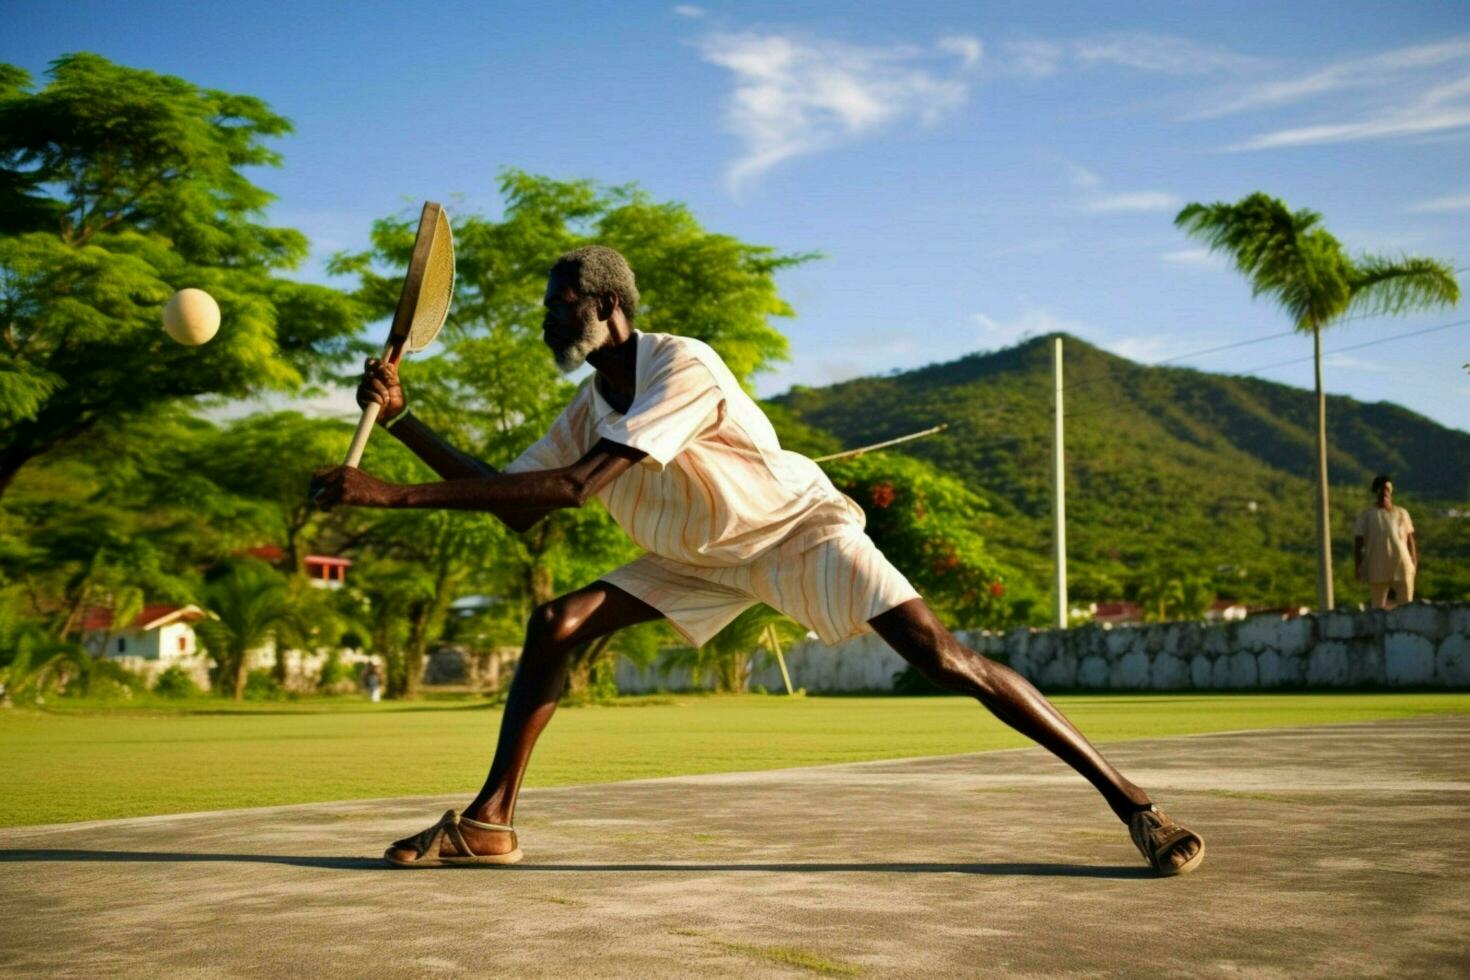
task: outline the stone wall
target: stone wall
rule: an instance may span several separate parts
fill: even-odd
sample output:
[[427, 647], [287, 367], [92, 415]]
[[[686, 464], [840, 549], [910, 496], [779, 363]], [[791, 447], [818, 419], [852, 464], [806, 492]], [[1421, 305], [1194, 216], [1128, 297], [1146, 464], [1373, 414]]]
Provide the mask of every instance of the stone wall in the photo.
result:
[[[1265, 614], [1230, 623], [1166, 623], [1108, 628], [1092, 625], [1065, 631], [1018, 629], [1004, 633], [964, 632], [959, 637], [974, 649], [1007, 663], [1045, 689], [1140, 690], [1396, 687], [1470, 688], [1470, 605], [1416, 603], [1388, 611], [1337, 612], [1287, 619]], [[794, 646], [785, 656], [793, 685], [816, 693], [891, 689], [893, 676], [907, 665], [871, 633], [833, 648], [814, 641]], [[638, 671], [625, 663], [619, 665], [618, 686], [625, 693], [691, 689], [689, 674], [666, 678], [656, 670]], [[783, 688], [779, 670], [773, 663], [754, 672], [750, 683], [776, 692]]]

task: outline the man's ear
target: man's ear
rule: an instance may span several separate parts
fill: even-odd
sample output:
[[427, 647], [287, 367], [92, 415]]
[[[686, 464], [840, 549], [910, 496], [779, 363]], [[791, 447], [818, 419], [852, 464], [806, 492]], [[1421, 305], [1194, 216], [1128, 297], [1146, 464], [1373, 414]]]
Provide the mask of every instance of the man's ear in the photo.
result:
[[600, 320], [607, 321], [611, 321], [614, 311], [620, 308], [620, 302], [616, 294], [610, 293], [603, 293], [599, 299], [598, 304], [598, 314]]

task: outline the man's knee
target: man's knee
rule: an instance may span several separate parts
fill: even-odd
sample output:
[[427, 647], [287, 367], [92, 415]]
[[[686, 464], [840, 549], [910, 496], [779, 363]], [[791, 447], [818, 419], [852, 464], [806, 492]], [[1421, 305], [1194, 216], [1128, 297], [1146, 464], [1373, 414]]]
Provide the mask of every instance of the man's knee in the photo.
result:
[[560, 597], [537, 606], [530, 615], [527, 627], [527, 648], [561, 650], [574, 645], [576, 635], [584, 620], [568, 597]]
[[989, 692], [994, 688], [997, 671], [1001, 669], [999, 664], [964, 646], [951, 636], [940, 644], [936, 652], [936, 669], [944, 679], [945, 686], [969, 694], [979, 695]]
[[964, 646], [923, 602], [916, 600], [875, 618], [871, 623], [892, 647], [933, 683], [948, 690], [973, 694], [991, 683], [992, 671], [997, 665]]
[[993, 688], [999, 665], [963, 645], [947, 631], [930, 637], [916, 638], [917, 642], [901, 652], [924, 676], [939, 687], [958, 693], [980, 696]]

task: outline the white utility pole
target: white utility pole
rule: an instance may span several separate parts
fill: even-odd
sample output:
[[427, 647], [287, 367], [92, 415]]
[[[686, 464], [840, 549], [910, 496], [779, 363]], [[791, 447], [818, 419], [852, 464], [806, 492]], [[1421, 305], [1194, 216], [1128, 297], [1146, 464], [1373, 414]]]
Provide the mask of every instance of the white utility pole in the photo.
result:
[[1060, 630], [1068, 627], [1067, 573], [1066, 567], [1064, 440], [1063, 379], [1062, 338], [1058, 336], [1054, 340], [1054, 423], [1053, 494], [1056, 625]]

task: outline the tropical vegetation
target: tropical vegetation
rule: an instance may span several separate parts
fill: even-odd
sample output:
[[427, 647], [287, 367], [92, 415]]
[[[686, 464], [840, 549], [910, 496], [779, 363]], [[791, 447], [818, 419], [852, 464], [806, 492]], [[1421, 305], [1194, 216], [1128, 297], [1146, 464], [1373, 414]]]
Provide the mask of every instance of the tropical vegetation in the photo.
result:
[[[411, 213], [377, 220], [363, 248], [331, 259], [343, 289], [293, 279], [309, 245], [301, 232], [264, 221], [270, 195], [246, 177], [248, 168], [282, 163], [273, 145], [291, 126], [261, 101], [79, 54], [57, 59], [44, 85], [0, 64], [0, 685], [8, 701], [38, 701], [60, 690], [144, 697], [140, 679], [94, 653], [149, 606], [197, 604], [216, 691], [240, 700], [296, 688], [284, 656], [256, 671], [251, 651], [273, 647], [323, 655], [322, 689], [351, 683], [342, 648], [366, 651], [382, 662], [389, 697], [415, 697], [427, 658], [445, 644], [481, 651], [517, 644], [530, 609], [632, 557], [634, 547], [599, 507], [559, 513], [518, 535], [486, 515], [429, 511], [313, 510], [304, 494], [312, 470], [340, 459], [351, 432], [347, 420], [252, 408], [259, 394], [307, 395], [354, 382], [374, 324], [391, 312], [413, 237]], [[1216, 595], [1269, 606], [1303, 601], [1311, 574], [1301, 457], [1311, 446], [1311, 404], [1302, 392], [1256, 380], [1141, 367], [1069, 338], [1069, 433], [1074, 599], [1136, 599], [1155, 617], [1200, 615]], [[777, 275], [815, 256], [784, 253], [705, 228], [689, 209], [636, 187], [560, 180], [510, 169], [499, 175], [500, 210], [454, 215], [458, 271], [454, 309], [435, 350], [402, 368], [413, 411], [462, 450], [502, 467], [542, 433], [572, 394], [539, 339], [544, 272], [560, 252], [595, 240], [620, 248], [639, 271], [641, 328], [691, 334], [713, 345], [745, 386], [789, 355]], [[900, 374], [790, 392], [764, 404], [786, 447], [818, 457], [952, 421], [945, 434], [824, 464], [836, 485], [863, 506], [870, 535], [954, 626], [999, 628], [1041, 622], [1048, 607], [1048, 358], [1039, 341]], [[1191, 230], [1211, 235], [1315, 334], [1349, 308], [1393, 311], [1455, 297], [1435, 263], [1344, 259], [1311, 215], [1263, 198], [1240, 210], [1188, 211]], [[1339, 488], [1364, 486], [1374, 470], [1393, 469], [1430, 555], [1420, 589], [1438, 599], [1470, 596], [1470, 526], [1445, 515], [1466, 502], [1470, 439], [1395, 407], [1334, 399], [1329, 423], [1318, 402], [1317, 425], [1331, 436], [1330, 477]], [[756, 607], [698, 652], [658, 623], [634, 628], [579, 650], [568, 688], [575, 698], [610, 694], [618, 656], [646, 665], [664, 654], [734, 691], [743, 688], [757, 652], [803, 632], [768, 609]], [[172, 291], [203, 286], [220, 301], [226, 326], [208, 346], [186, 349], [164, 339], [158, 311]], [[389, 435], [376, 434], [362, 465], [396, 483], [436, 477]], [[311, 588], [305, 569], [311, 554], [347, 557], [353, 564], [344, 589]], [[173, 670], [155, 680], [158, 697], [190, 697], [193, 679]], [[1323, 298], [1300, 284], [1341, 280]]]
[[1281, 200], [1256, 192], [1235, 203], [1191, 204], [1180, 211], [1174, 223], [1215, 250], [1226, 254], [1251, 284], [1253, 295], [1267, 295], [1282, 307], [1297, 330], [1312, 335], [1317, 413], [1316, 441], [1317, 575], [1318, 609], [1334, 609], [1326, 406], [1322, 375], [1321, 332], [1350, 313], [1395, 314], [1458, 303], [1460, 290], [1450, 263], [1426, 257], [1364, 255], [1352, 258], [1338, 240], [1321, 226], [1321, 214], [1304, 208], [1293, 212]]

